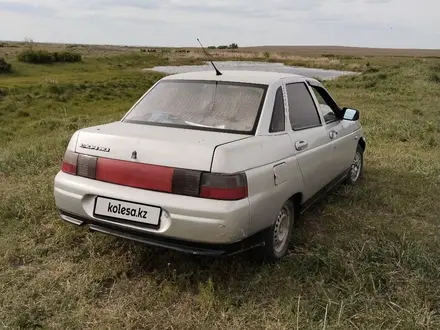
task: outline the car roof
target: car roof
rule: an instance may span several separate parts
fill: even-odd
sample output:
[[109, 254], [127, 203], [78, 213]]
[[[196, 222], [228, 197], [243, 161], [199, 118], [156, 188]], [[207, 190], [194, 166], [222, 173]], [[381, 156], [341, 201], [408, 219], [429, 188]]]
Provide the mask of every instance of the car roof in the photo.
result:
[[210, 71], [199, 71], [184, 73], [169, 75], [162, 79], [167, 80], [208, 80], [221, 81], [234, 82], [249, 83], [269, 85], [285, 78], [292, 78], [293, 80], [302, 81], [309, 79], [304, 76], [286, 73], [260, 71], [230, 70], [222, 71], [222, 75], [218, 76], [216, 75], [214, 70]]

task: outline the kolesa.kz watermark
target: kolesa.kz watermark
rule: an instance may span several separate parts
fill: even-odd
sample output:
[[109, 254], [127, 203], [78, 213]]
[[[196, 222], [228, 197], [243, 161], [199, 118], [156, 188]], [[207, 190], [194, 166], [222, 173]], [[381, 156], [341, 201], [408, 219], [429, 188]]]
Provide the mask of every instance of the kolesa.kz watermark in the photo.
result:
[[147, 219], [147, 216], [148, 212], [143, 210], [140, 208], [136, 209], [132, 208], [122, 207], [121, 204], [116, 205], [112, 205], [110, 201], [108, 204], [108, 210], [106, 210], [110, 213], [135, 217], [146, 219]]

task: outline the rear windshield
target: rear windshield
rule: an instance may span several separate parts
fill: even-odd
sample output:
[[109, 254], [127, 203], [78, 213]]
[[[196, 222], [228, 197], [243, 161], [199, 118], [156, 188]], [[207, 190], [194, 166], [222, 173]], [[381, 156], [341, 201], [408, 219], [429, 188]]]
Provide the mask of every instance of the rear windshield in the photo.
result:
[[256, 127], [266, 91], [266, 86], [261, 85], [208, 81], [168, 81], [164, 80], [159, 83], [148, 93], [141, 100], [128, 114], [123, 121], [127, 122], [174, 127], [248, 133], [253, 133]]

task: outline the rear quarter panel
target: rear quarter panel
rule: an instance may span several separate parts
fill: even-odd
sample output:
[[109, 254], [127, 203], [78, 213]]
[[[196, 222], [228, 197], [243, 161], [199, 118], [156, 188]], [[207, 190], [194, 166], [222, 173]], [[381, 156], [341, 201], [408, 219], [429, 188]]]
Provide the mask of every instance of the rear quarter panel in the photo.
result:
[[75, 151], [80, 131], [78, 130], [72, 135], [69, 141], [68, 145], [66, 149], [70, 151]]
[[278, 135], [262, 136], [256, 136], [221, 146], [216, 149], [212, 165], [212, 172], [227, 173], [246, 172], [248, 184], [250, 211], [249, 235], [253, 234], [272, 225], [284, 202], [296, 193], [303, 191], [303, 178], [294, 154], [293, 148], [288, 133], [283, 133]]

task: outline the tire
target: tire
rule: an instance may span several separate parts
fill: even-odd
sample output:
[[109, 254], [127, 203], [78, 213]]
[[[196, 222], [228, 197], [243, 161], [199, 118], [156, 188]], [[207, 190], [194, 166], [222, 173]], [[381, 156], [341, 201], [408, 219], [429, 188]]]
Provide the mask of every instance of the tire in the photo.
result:
[[291, 200], [284, 203], [280, 210], [275, 223], [264, 233], [264, 239], [265, 245], [257, 250], [258, 257], [263, 259], [265, 261], [277, 261], [283, 258], [287, 254], [290, 244], [297, 212], [295, 212], [296, 208], [294, 204]]
[[361, 180], [363, 176], [364, 164], [364, 158], [363, 156], [364, 152], [363, 148], [359, 145], [358, 144], [354, 158], [347, 177], [345, 181], [345, 183], [349, 185], [353, 185], [360, 181]]

